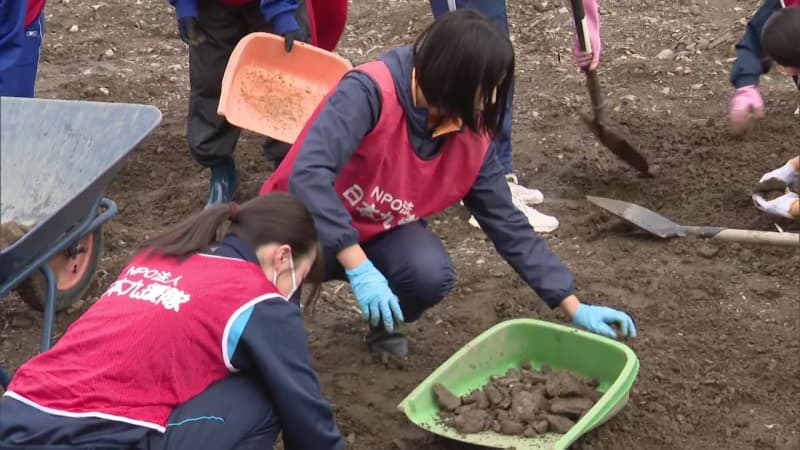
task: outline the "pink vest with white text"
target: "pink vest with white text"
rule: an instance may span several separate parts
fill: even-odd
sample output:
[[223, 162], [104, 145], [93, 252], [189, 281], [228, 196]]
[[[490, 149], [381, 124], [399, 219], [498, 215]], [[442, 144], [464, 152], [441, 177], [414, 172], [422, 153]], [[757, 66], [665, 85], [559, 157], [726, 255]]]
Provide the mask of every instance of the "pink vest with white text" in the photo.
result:
[[[487, 134], [477, 134], [466, 127], [446, 138], [438, 154], [429, 160], [421, 159], [415, 152], [410, 141], [406, 115], [396, 93], [393, 78], [387, 66], [381, 61], [374, 61], [355, 68], [370, 76], [382, 90], [381, 114], [373, 130], [364, 138], [356, 151], [336, 179], [334, 188], [352, 218], [352, 225], [359, 231], [359, 241], [364, 242], [390, 229], [440, 212], [463, 198], [473, 186], [487, 153], [490, 140]], [[274, 190], [288, 191], [288, 180], [298, 154], [308, 131], [322, 107], [327, 103], [327, 98], [322, 101], [293, 146], [274, 174], [266, 180], [260, 191], [261, 195]]]
[[66, 333], [51, 350], [37, 355], [18, 370], [11, 382], [7, 395], [48, 413], [65, 416], [89, 416], [129, 423], [163, 432], [172, 410], [235, 370], [231, 365], [227, 337], [236, 314], [255, 302], [273, 297], [281, 298], [273, 284], [267, 280], [258, 264], [236, 259], [196, 254], [179, 263], [174, 259], [155, 256], [146, 259], [140, 253], [125, 267], [119, 277], [87, 312], [71, 325]]
[[781, 5], [785, 8], [792, 7], [800, 7], [800, 0], [780, 0]]

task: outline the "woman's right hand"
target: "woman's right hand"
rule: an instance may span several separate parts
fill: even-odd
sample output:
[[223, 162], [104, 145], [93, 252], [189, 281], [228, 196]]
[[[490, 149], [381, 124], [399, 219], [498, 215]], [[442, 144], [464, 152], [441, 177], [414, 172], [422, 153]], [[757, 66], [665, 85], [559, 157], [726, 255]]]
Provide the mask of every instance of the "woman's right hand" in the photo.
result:
[[740, 133], [745, 130], [753, 118], [758, 119], [764, 117], [764, 102], [756, 85], [750, 85], [736, 89], [734, 96], [731, 103], [731, 110], [730, 115], [733, 128], [735, 133]]
[[350, 282], [354, 294], [361, 308], [365, 320], [369, 320], [371, 327], [377, 327], [381, 318], [386, 331], [390, 333], [394, 331], [394, 320], [401, 324], [404, 320], [397, 296], [392, 292], [386, 279], [370, 260], [366, 259], [354, 269], [346, 269], [345, 272]]

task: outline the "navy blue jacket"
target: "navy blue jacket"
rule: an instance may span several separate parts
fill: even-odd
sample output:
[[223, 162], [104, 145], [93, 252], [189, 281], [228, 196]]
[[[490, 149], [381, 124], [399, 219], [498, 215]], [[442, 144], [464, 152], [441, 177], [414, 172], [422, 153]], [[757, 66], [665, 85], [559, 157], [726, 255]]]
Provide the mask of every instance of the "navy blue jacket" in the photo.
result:
[[757, 85], [761, 75], [769, 71], [771, 63], [761, 46], [761, 34], [768, 19], [774, 12], [782, 8], [780, 0], [764, 0], [762, 5], [748, 23], [744, 36], [736, 45], [736, 59], [733, 64], [730, 74], [730, 81], [736, 89], [750, 85]]
[[[275, 299], [259, 303], [254, 306], [238, 342], [228, 343], [235, 348], [231, 362], [239, 370], [259, 377], [281, 420], [284, 447], [288, 450], [327, 449], [344, 449], [344, 441], [338, 428], [334, 423], [330, 407], [322, 397], [318, 380], [311, 364], [306, 335], [299, 307], [282, 299]], [[139, 441], [153, 430], [124, 423], [94, 418], [67, 418], [44, 413], [14, 399], [5, 397], [0, 408], [0, 446], [13, 443], [46, 444], [69, 442], [95, 443], [101, 445], [130, 445]], [[259, 263], [255, 253], [239, 238], [228, 236], [213, 254]], [[35, 442], [26, 441], [32, 436], [38, 436]]]
[[[381, 101], [380, 89], [370, 76], [358, 71], [352, 71], [345, 75], [309, 130], [293, 167], [289, 181], [289, 191], [306, 205], [314, 217], [323, 246], [328, 250], [336, 252], [359, 241], [358, 231], [351, 226], [351, 217], [333, 188], [337, 176], [358, 148], [362, 139], [375, 127], [381, 112]], [[527, 219], [513, 204], [503, 170], [495, 155], [494, 144], [490, 148], [476, 180], [463, 202], [492, 241], [498, 251], [551, 308], [557, 307], [563, 299], [573, 293], [574, 281], [571, 273], [549, 249], [547, 243], [534, 232]], [[434, 138], [428, 128], [428, 109], [414, 107], [411, 93], [412, 47], [404, 46], [382, 55], [380, 59], [386, 63], [393, 77], [397, 94], [407, 116], [410, 139], [415, 152], [423, 159], [434, 157], [441, 145], [448, 138], [447, 134]]]
[[[292, 31], [296, 31], [299, 27], [295, 18], [294, 14], [298, 7], [296, 0], [260, 0], [260, 8], [267, 22], [272, 24], [275, 33], [281, 35]], [[169, 0], [169, 3], [175, 8], [177, 18], [180, 19], [187, 17], [198, 17], [198, 0]], [[225, 0], [210, 0], [225, 4]], [[240, 0], [234, 3], [242, 3]]]

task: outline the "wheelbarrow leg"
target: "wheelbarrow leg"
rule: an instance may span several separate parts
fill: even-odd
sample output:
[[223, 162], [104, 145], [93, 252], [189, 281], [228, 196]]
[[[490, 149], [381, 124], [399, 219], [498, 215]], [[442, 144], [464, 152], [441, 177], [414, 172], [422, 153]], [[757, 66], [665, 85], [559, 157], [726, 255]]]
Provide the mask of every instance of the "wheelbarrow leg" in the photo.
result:
[[52, 343], [53, 328], [55, 319], [56, 305], [56, 291], [57, 283], [55, 275], [49, 265], [44, 264], [40, 269], [44, 276], [46, 281], [47, 291], [45, 300], [42, 333], [42, 337], [40, 349], [43, 352], [49, 350]]

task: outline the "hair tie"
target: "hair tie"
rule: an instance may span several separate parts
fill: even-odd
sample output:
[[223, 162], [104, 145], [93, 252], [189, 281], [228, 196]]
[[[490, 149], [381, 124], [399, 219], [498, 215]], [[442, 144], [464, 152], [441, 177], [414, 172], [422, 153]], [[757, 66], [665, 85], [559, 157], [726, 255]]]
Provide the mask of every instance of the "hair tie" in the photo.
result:
[[233, 223], [237, 222], [238, 220], [239, 208], [237, 203], [233, 202], [229, 202], [229, 220]]

